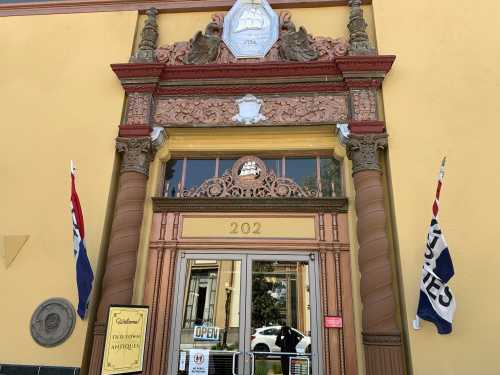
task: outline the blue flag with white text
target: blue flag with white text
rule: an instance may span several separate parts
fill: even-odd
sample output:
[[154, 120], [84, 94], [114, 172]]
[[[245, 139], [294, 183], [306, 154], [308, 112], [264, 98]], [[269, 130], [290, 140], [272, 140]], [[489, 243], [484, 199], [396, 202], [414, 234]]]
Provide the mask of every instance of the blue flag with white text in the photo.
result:
[[441, 229], [437, 218], [439, 210], [439, 200], [444, 174], [445, 158], [441, 166], [435, 200], [433, 206], [433, 217], [428, 232], [420, 285], [420, 293], [416, 319], [414, 320], [413, 325], [415, 329], [420, 329], [420, 319], [426, 320], [435, 324], [439, 334], [446, 334], [451, 333], [453, 317], [456, 309], [456, 304], [455, 299], [451, 290], [447, 284], [454, 274], [454, 269], [449, 249]]

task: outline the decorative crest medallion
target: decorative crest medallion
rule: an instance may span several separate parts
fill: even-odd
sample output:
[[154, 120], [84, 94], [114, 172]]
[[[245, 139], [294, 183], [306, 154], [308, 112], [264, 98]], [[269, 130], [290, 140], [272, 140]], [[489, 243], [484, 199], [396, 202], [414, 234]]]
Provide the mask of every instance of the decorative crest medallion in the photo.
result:
[[272, 9], [266, 0], [238, 0], [231, 9], [224, 19], [223, 41], [228, 47], [232, 53], [237, 58], [261, 58], [265, 56], [278, 39], [279, 35], [279, 21], [278, 16]]
[[183, 192], [182, 198], [197, 198], [201, 197], [208, 198], [313, 198], [317, 196], [317, 192], [304, 189], [291, 179], [277, 176], [274, 171], [268, 169], [265, 163], [260, 158], [253, 156], [246, 156], [237, 160], [230, 170], [226, 170], [222, 176], [208, 179], [199, 186]]
[[37, 307], [31, 318], [30, 329], [33, 339], [40, 345], [46, 347], [53, 347], [58, 345], [65, 341], [72, 333], [75, 325], [76, 315], [73, 307], [69, 301], [61, 298], [52, 298], [45, 301]]
[[232, 120], [238, 122], [243, 123], [246, 125], [255, 124], [261, 121], [267, 120], [267, 117], [260, 113], [263, 101], [250, 94], [248, 94], [241, 98], [236, 100], [236, 104], [238, 105], [239, 109], [239, 113], [232, 118]]

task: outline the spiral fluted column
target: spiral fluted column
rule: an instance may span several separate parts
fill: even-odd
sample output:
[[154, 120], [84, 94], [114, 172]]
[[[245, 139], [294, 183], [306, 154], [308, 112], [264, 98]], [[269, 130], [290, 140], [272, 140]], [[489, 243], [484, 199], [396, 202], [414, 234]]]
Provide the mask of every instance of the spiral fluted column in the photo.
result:
[[387, 215], [384, 202], [384, 192], [378, 156], [379, 151], [387, 145], [387, 134], [351, 134], [347, 146], [348, 156], [353, 162], [353, 177], [356, 194], [357, 232], [359, 247], [358, 261], [361, 276], [360, 291], [363, 308], [362, 317], [363, 339], [365, 350], [366, 371], [368, 375], [397, 375], [404, 374], [404, 357], [400, 330], [398, 326], [397, 312], [394, 291], [390, 247], [387, 230]]
[[103, 354], [108, 307], [112, 304], [130, 304], [132, 300], [133, 290], [144, 205], [149, 165], [152, 155], [151, 137], [141, 137], [139, 138], [117, 138], [117, 151], [123, 154], [121, 165], [116, 204], [111, 230], [110, 239], [102, 285], [101, 295], [94, 327], [94, 335], [91, 360], [89, 368], [89, 374], [99, 374]]

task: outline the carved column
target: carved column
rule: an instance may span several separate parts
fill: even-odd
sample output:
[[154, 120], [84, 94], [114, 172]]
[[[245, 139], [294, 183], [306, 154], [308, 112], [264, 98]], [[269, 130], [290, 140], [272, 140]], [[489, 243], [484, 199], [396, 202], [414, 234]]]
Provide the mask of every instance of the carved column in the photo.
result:
[[387, 134], [351, 134], [347, 144], [348, 157], [353, 161], [353, 176], [356, 193], [357, 232], [359, 244], [359, 267], [361, 275], [361, 297], [363, 308], [362, 318], [366, 371], [368, 375], [399, 375], [404, 373], [404, 360], [401, 333], [398, 322], [393, 281], [393, 275], [390, 254], [390, 244], [387, 232], [387, 215], [384, 203], [384, 193], [378, 156], [379, 151], [385, 148], [387, 144]]
[[351, 8], [348, 26], [349, 34], [350, 51], [349, 52], [350, 55], [373, 55], [377, 53], [371, 45], [366, 30], [368, 26], [364, 18], [363, 11], [361, 7], [362, 0], [349, 0], [349, 4]]
[[132, 300], [140, 233], [143, 214], [149, 165], [152, 158], [152, 146], [150, 137], [130, 138], [118, 137], [116, 145], [117, 151], [123, 155], [121, 165], [118, 190], [104, 274], [101, 293], [94, 330], [94, 335], [89, 374], [99, 374], [104, 346], [104, 338], [108, 309], [110, 304], [130, 304]]

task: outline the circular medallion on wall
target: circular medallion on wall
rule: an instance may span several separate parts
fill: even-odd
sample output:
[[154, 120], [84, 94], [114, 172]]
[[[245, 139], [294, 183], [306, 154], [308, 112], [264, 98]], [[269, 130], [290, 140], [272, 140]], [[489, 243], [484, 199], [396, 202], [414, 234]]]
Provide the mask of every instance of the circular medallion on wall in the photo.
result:
[[264, 180], [268, 176], [268, 171], [266, 165], [263, 160], [257, 157], [253, 156], [245, 156], [237, 160], [234, 164], [231, 171], [233, 178], [237, 185], [247, 188], [258, 186], [262, 185]]
[[65, 299], [61, 298], [53, 298], [45, 301], [37, 307], [31, 318], [30, 329], [33, 339], [40, 345], [46, 347], [51, 347], [56, 346], [64, 342], [72, 333], [75, 325], [76, 317], [75, 311], [71, 303]]

